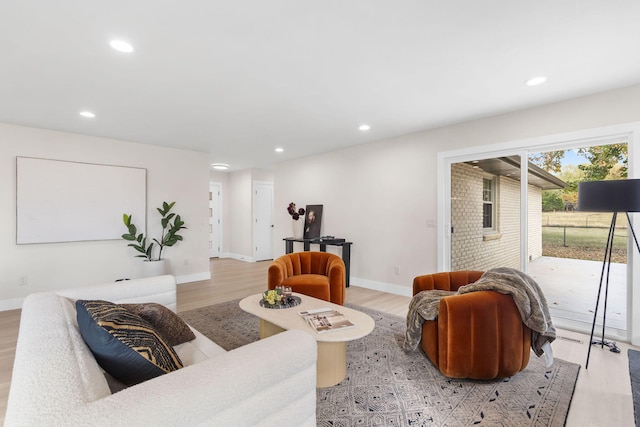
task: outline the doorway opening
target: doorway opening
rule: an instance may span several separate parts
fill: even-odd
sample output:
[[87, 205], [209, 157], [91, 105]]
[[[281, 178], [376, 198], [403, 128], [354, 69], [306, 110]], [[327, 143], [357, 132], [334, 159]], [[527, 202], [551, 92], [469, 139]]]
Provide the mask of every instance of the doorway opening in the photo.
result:
[[[542, 244], [542, 256], [531, 260], [528, 273], [538, 281], [545, 294], [553, 317], [584, 325], [592, 325], [599, 281], [602, 273], [605, 246], [613, 213], [591, 212], [578, 211], [578, 183], [586, 181], [627, 179], [628, 173], [628, 144], [624, 138], [619, 141], [600, 145], [531, 153], [528, 159], [566, 182], [566, 188], [543, 191], [541, 208], [542, 226], [541, 230]], [[624, 334], [628, 329], [627, 298], [627, 248], [628, 236], [626, 216], [619, 215], [616, 222], [609, 278], [606, 319], [607, 326]], [[601, 306], [595, 325], [602, 325], [604, 311]]]

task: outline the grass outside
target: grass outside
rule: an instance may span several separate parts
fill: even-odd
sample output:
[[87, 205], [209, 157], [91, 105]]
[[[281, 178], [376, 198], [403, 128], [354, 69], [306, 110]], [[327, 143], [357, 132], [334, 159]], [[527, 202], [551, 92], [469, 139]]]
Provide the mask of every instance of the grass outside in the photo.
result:
[[[553, 257], [602, 261], [604, 257], [604, 252], [612, 214], [600, 213], [571, 212], [542, 213], [542, 233], [543, 255]], [[621, 263], [626, 263], [627, 235], [627, 223], [625, 215], [618, 215], [614, 237], [614, 246], [612, 252], [612, 262]]]
[[[542, 212], [542, 224], [543, 226], [592, 227], [603, 227], [607, 229], [610, 227], [612, 213], [599, 213], [577, 212]], [[616, 222], [616, 229], [626, 229], [627, 225], [627, 219], [625, 214], [618, 214]], [[606, 233], [605, 235], [605, 242], [606, 240]]]

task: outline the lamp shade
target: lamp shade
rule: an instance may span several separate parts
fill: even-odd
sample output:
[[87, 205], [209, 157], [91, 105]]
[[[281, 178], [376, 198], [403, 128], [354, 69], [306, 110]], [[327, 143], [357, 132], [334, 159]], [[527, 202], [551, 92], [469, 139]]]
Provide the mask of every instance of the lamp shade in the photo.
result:
[[590, 212], [640, 212], [640, 179], [628, 179], [626, 180], [590, 181], [578, 183], [578, 210]]

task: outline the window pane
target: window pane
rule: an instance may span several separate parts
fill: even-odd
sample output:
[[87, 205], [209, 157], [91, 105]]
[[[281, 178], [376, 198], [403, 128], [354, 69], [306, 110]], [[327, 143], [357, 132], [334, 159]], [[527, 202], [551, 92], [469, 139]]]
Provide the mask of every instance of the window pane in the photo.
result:
[[492, 228], [492, 220], [493, 216], [492, 213], [493, 209], [493, 205], [491, 204], [487, 203], [483, 204], [483, 228]]
[[483, 201], [492, 201], [492, 180], [488, 179], [483, 179]]

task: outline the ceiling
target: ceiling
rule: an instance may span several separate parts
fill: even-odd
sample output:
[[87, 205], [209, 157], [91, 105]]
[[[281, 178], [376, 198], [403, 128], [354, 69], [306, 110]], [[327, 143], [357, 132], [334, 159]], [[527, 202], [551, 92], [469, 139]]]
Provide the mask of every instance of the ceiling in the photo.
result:
[[[431, 128], [640, 83], [640, 0], [542, 0], [531, 2], [508, 0], [327, 0], [319, 2], [292, 0], [91, 1], [2, 0], [0, 7], [0, 122], [209, 152], [211, 162], [229, 163], [232, 171], [250, 168], [268, 168], [281, 161], [411, 133]], [[115, 52], [108, 44], [113, 39], [123, 39], [134, 45], [134, 53]], [[522, 85], [525, 80], [538, 75], [548, 76], [547, 83], [532, 87]], [[78, 115], [81, 110], [93, 111], [97, 116], [91, 120]], [[365, 132], [357, 129], [364, 122], [372, 128]]]

